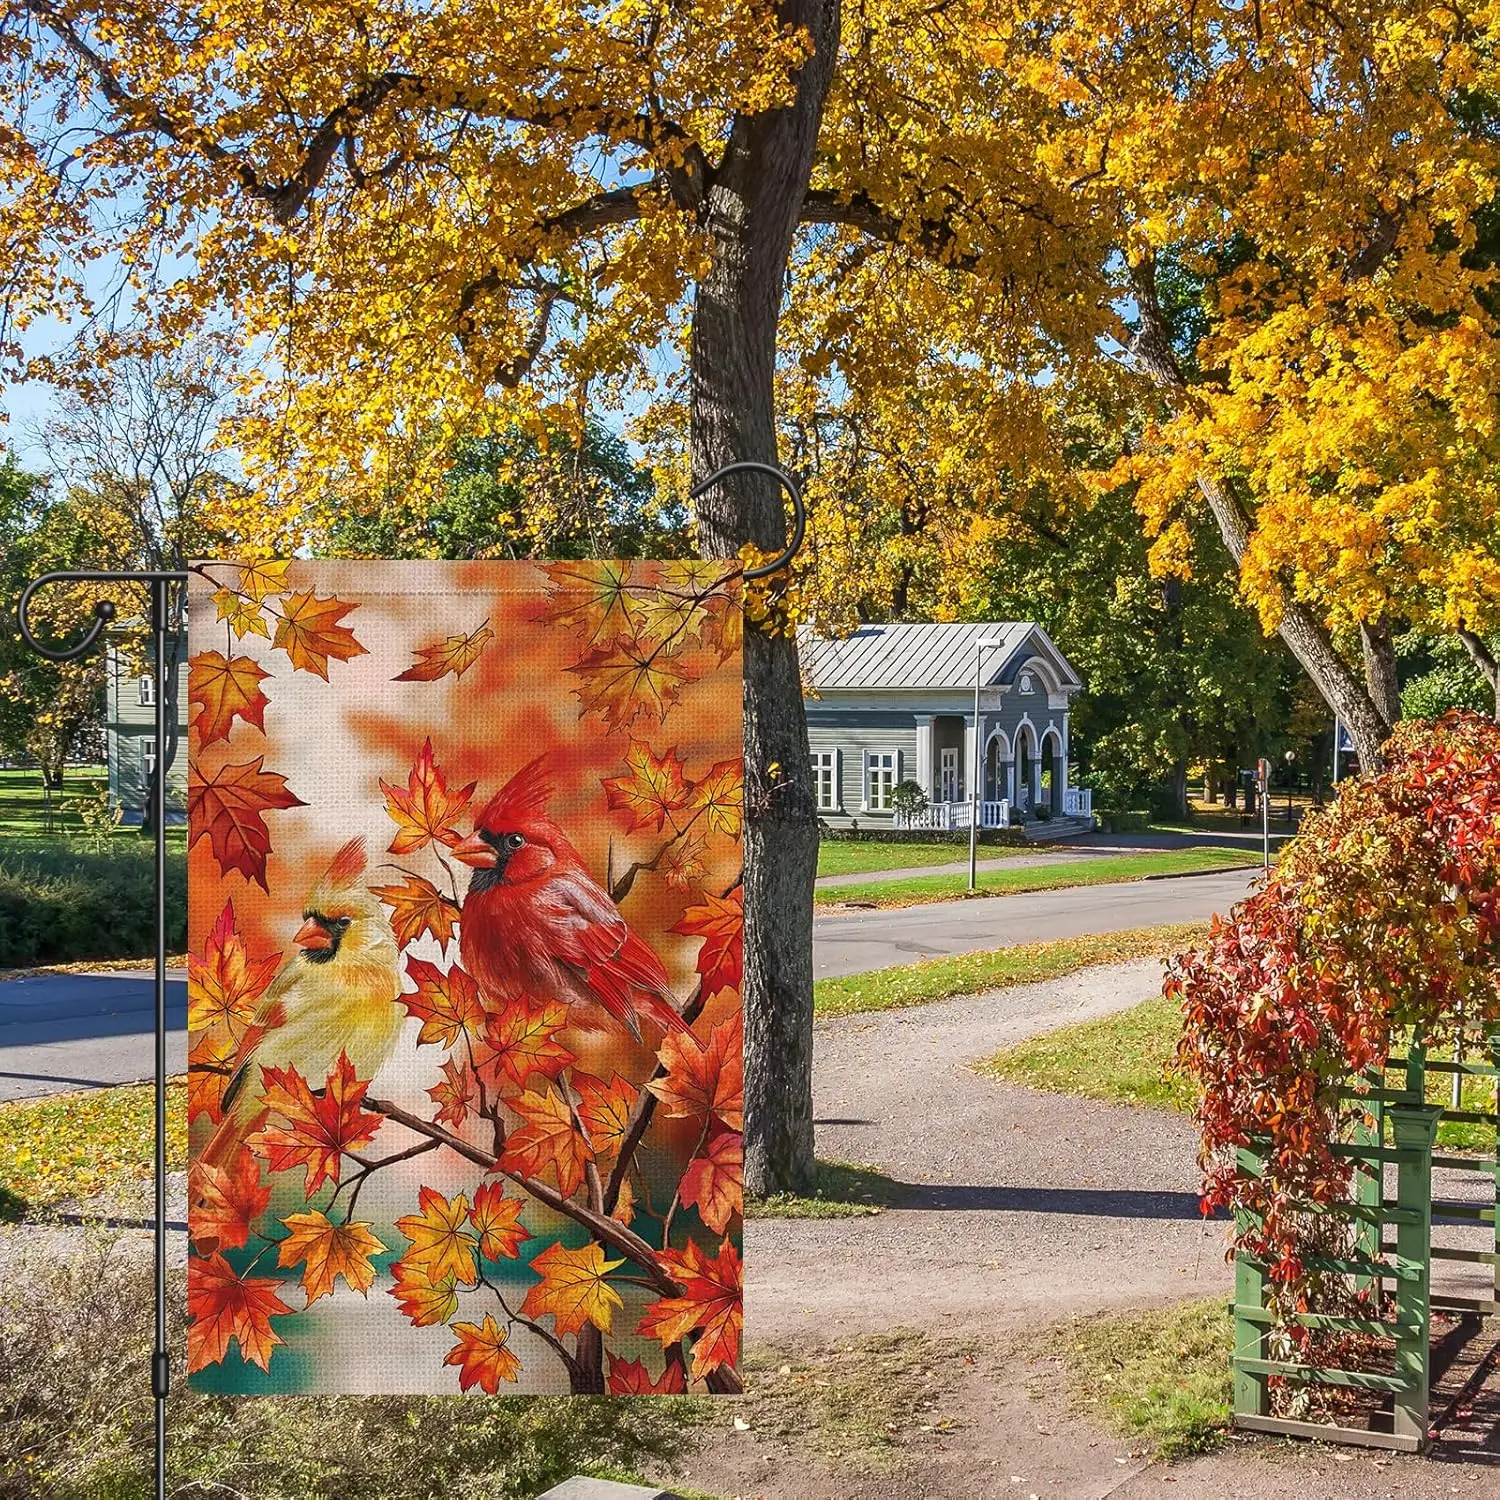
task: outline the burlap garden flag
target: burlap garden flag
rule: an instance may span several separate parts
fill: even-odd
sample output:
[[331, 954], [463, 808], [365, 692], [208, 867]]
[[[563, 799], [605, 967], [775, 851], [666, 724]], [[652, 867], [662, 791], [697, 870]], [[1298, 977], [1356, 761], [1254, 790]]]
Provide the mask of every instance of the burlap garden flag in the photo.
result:
[[206, 563], [193, 582], [190, 651], [190, 1364], [197, 1386], [221, 1392], [671, 1392], [737, 1389], [741, 1270], [740, 604], [723, 568], [702, 563]]

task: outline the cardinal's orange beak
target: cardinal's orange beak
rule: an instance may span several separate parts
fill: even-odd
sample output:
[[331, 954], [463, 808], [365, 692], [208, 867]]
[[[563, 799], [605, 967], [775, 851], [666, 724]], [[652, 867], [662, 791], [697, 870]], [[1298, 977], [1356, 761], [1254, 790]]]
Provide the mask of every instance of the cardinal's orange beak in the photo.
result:
[[496, 850], [476, 832], [452, 847], [451, 852], [459, 860], [476, 868], [493, 868], [498, 864]]
[[315, 918], [308, 918], [294, 936], [293, 943], [305, 950], [328, 950], [333, 946], [330, 934]]

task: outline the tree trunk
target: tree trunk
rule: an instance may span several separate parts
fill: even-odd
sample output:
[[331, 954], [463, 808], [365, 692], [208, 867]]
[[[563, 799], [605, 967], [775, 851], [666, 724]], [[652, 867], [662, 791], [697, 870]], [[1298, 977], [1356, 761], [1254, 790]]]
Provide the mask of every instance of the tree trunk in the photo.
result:
[[1188, 765], [1186, 759], [1178, 759], [1172, 763], [1169, 785], [1175, 815], [1179, 820], [1186, 821], [1190, 816], [1188, 792]]
[[1361, 624], [1360, 632], [1366, 682], [1371, 699], [1388, 724], [1393, 726], [1401, 718], [1401, 709], [1394, 640], [1389, 621], [1383, 619], [1374, 623]]
[[[745, 741], [745, 1185], [748, 1193], [807, 1192], [814, 1182], [811, 1082], [812, 1020], [812, 893], [817, 857], [817, 829], [796, 641], [750, 628], [745, 637], [744, 729]], [[787, 0], [777, 11], [784, 26], [807, 28], [816, 50], [799, 75], [797, 97], [791, 107], [737, 120], [705, 199], [711, 263], [697, 290], [691, 329], [691, 445], [694, 482], [733, 461], [777, 462], [774, 386], [777, 330], [792, 242], [801, 210], [838, 42], [838, 0]], [[759, 476], [739, 476], [707, 493], [699, 503], [700, 539], [707, 556], [732, 557], [748, 539], [764, 550], [781, 546], [786, 532], [779, 489]]]
[[1492, 690], [1494, 701], [1493, 717], [1500, 722], [1500, 662], [1483, 639], [1471, 631], [1459, 630], [1460, 639]]
[[[1328, 704], [1350, 729], [1363, 769], [1376, 769], [1382, 764], [1381, 747], [1393, 723], [1382, 713], [1361, 681], [1339, 655], [1321, 621], [1304, 604], [1289, 595], [1285, 597], [1278, 632]], [[1169, 330], [1157, 299], [1154, 266], [1149, 257], [1133, 268], [1132, 277], [1140, 323], [1130, 349], [1137, 362], [1175, 411], [1183, 409], [1192, 398], [1172, 346]], [[1251, 527], [1250, 513], [1227, 477], [1203, 473], [1197, 482], [1231, 557], [1238, 567], [1247, 551]]]

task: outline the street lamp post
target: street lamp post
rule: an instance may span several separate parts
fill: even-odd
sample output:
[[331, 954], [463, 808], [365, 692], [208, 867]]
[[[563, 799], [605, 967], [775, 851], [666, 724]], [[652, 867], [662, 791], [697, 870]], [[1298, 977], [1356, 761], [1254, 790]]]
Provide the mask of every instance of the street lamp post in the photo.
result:
[[1283, 755], [1288, 769], [1288, 795], [1287, 818], [1288, 828], [1291, 829], [1293, 814], [1293, 805], [1292, 800], [1294, 775], [1292, 769], [1296, 760], [1296, 754], [1294, 750], [1289, 748]]
[[970, 838], [968, 891], [974, 893], [977, 883], [977, 837], [979, 817], [981, 749], [980, 738], [980, 702], [982, 682], [982, 664], [986, 650], [998, 649], [1006, 643], [1002, 640], [982, 640], [976, 642], [976, 655], [974, 693], [974, 728], [970, 775]]

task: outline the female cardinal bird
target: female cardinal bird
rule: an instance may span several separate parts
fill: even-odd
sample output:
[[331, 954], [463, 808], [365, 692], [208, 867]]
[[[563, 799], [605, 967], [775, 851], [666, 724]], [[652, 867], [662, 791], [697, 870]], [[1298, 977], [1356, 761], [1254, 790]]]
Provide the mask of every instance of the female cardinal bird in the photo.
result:
[[261, 1066], [294, 1067], [313, 1091], [320, 1089], [343, 1051], [360, 1080], [370, 1080], [389, 1057], [406, 1021], [406, 1012], [396, 999], [401, 990], [398, 949], [390, 926], [377, 899], [361, 884], [367, 861], [362, 838], [345, 843], [306, 900], [303, 924], [292, 939], [300, 951], [285, 963], [269, 987], [242, 1042], [222, 1101], [223, 1121], [197, 1159], [204, 1164], [228, 1166], [246, 1137], [263, 1123]]
[[[689, 1031], [675, 1006], [667, 974], [655, 952], [631, 930], [608, 894], [593, 880], [561, 828], [545, 812], [551, 792], [539, 757], [518, 771], [479, 813], [473, 834], [451, 849], [455, 856], [475, 868], [462, 908], [460, 947], [463, 964], [482, 989], [500, 996], [524, 994], [577, 1007], [598, 1006], [640, 1041], [639, 1016], [666, 1030]], [[586, 1008], [577, 1019], [588, 1026], [590, 1013]]]

